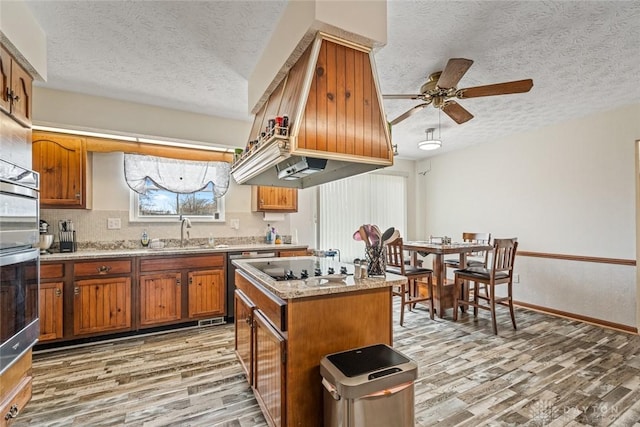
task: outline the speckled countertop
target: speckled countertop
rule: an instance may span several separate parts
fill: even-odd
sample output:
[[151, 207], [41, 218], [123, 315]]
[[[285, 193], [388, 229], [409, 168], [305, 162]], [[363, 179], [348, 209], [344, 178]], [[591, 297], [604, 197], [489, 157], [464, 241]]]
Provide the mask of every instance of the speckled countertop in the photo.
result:
[[219, 245], [212, 248], [207, 246], [187, 247], [183, 248], [177, 247], [157, 249], [121, 249], [99, 250], [84, 250], [73, 252], [62, 253], [54, 252], [55, 253], [41, 255], [40, 262], [55, 261], [79, 260], [86, 259], [127, 257], [180, 255], [194, 254], [260, 251], [271, 250], [275, 251], [284, 250], [306, 249], [308, 245], [278, 244], [246, 244], [244, 245]]
[[[329, 258], [307, 257], [296, 257], [294, 258], [273, 258], [232, 260], [234, 265], [259, 281], [266, 289], [284, 300], [298, 298], [357, 291], [399, 285], [406, 282], [406, 277], [389, 273], [384, 277], [369, 277], [365, 279], [354, 279], [354, 265], [333, 260]], [[296, 262], [300, 260], [306, 260], [312, 262], [324, 272], [331, 265], [337, 273], [342, 265], [347, 267], [347, 275], [332, 274], [336, 280], [318, 279], [314, 277], [304, 280], [295, 280], [277, 281], [267, 274], [263, 273], [259, 268], [263, 269], [269, 263], [273, 269], [289, 269], [287, 263]]]

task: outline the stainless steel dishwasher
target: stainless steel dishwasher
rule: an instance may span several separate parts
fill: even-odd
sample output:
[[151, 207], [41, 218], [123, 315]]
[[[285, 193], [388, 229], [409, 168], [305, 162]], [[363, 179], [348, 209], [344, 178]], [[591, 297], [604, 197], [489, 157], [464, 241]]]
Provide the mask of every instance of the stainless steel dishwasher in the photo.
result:
[[234, 318], [234, 292], [236, 288], [235, 283], [235, 272], [236, 268], [231, 261], [239, 259], [268, 258], [276, 257], [277, 253], [273, 250], [259, 250], [256, 251], [229, 252], [227, 259], [227, 269], [226, 292], [227, 315], [225, 320], [228, 322], [232, 322]]

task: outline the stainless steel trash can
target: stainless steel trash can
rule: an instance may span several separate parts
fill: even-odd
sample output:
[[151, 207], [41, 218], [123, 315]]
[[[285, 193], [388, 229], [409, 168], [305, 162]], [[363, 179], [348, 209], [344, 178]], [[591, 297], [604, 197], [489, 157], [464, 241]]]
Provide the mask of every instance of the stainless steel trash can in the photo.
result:
[[417, 364], [399, 352], [383, 343], [325, 356], [320, 362], [320, 371], [324, 388], [324, 427], [415, 427], [414, 407], [414, 382], [417, 377]]

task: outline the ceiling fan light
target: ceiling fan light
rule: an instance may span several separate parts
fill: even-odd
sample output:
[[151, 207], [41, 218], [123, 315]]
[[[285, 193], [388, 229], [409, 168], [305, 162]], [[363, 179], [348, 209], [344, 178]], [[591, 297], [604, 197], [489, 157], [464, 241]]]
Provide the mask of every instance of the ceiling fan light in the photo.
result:
[[418, 148], [422, 150], [434, 150], [440, 148], [442, 143], [439, 139], [434, 139], [433, 134], [434, 128], [430, 128], [426, 130], [426, 136], [425, 140], [418, 142]]
[[432, 139], [431, 140], [427, 140], [421, 141], [418, 143], [418, 148], [422, 150], [433, 150], [437, 149], [441, 147], [442, 143], [440, 140], [436, 140]]

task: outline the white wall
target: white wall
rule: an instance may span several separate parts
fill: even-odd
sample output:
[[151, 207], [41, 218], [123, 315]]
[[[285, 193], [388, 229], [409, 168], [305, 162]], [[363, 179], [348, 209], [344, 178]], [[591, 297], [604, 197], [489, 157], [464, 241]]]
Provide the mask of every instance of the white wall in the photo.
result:
[[[491, 232], [493, 237], [519, 237], [519, 250], [537, 252], [636, 260], [635, 235], [636, 220], [635, 201], [635, 140], [640, 137], [640, 104], [592, 116], [501, 139], [494, 142], [434, 157], [430, 161], [430, 171], [424, 176], [418, 175], [418, 192], [427, 199], [424, 220], [425, 233], [436, 235], [460, 236], [463, 231]], [[517, 257], [516, 272], [520, 274], [520, 283], [514, 291], [516, 299], [532, 304], [630, 326], [636, 327], [636, 267], [523, 257]], [[418, 165], [418, 170], [428, 170], [426, 161]]]

